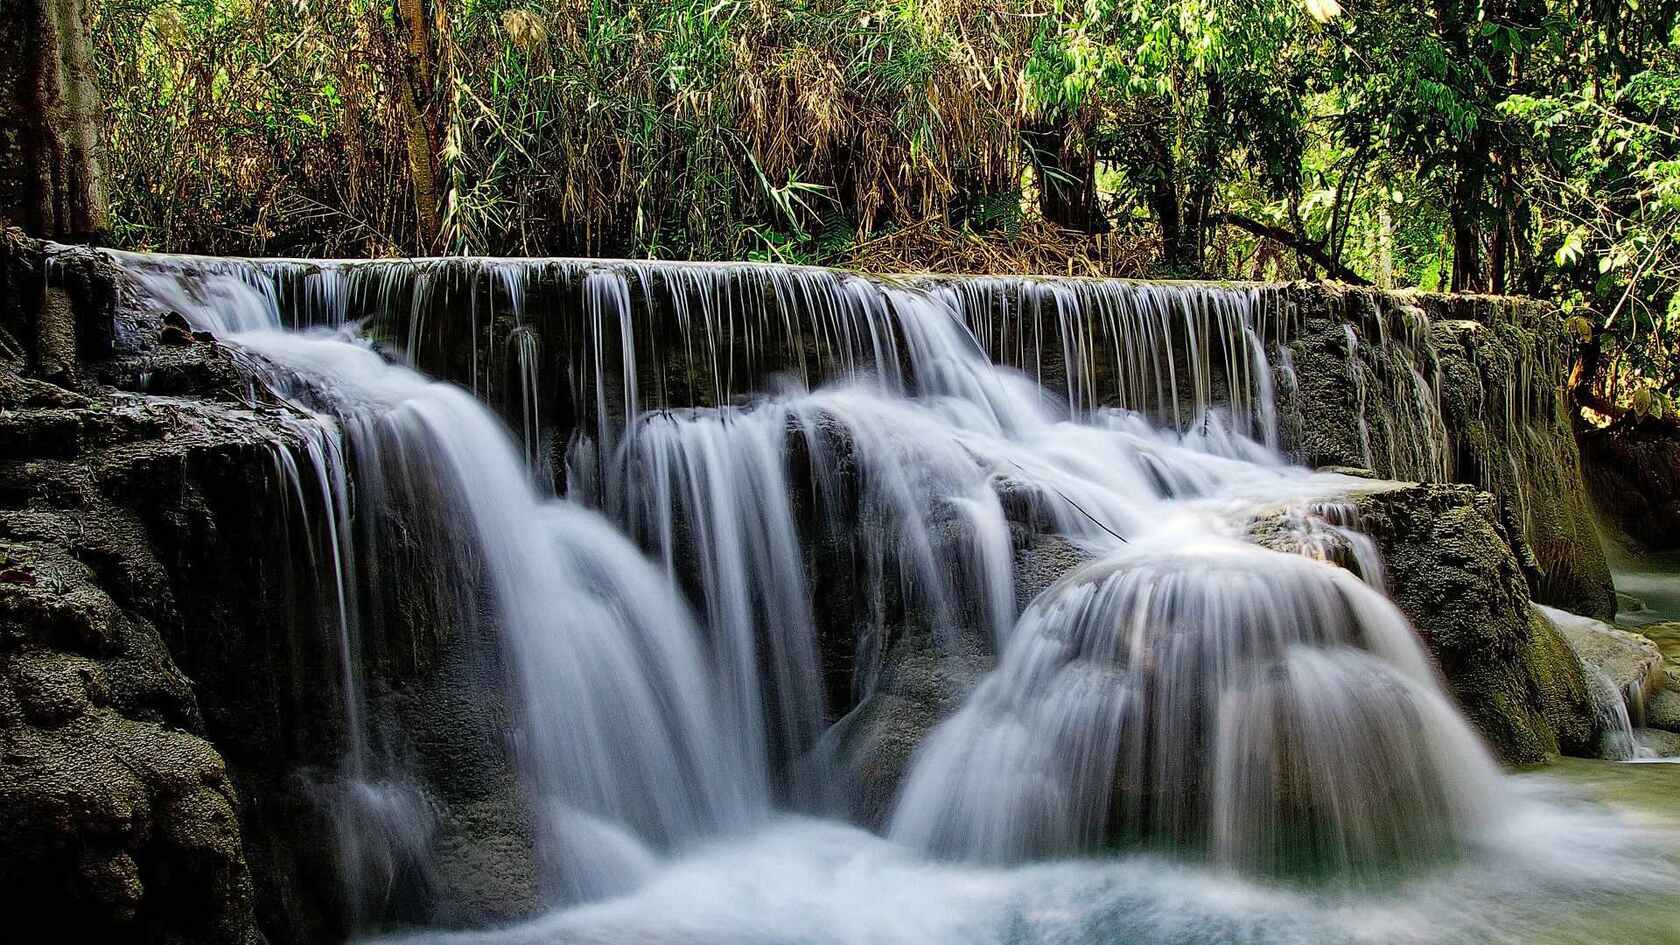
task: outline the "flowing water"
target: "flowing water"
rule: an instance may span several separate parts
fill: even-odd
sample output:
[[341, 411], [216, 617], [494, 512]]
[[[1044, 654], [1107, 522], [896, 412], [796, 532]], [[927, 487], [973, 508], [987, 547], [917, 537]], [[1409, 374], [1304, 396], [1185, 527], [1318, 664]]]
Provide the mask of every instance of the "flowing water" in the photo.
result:
[[1618, 623], [1637, 627], [1660, 623], [1680, 621], [1680, 552], [1670, 552], [1641, 557], [1613, 554], [1611, 561], [1614, 580], [1618, 593], [1620, 608], [1617, 618]]
[[[337, 610], [349, 744], [332, 796], [349, 896], [371, 925], [401, 863], [424, 865], [434, 824], [425, 779], [361, 733], [366, 684], [357, 655], [371, 629], [357, 576], [390, 556], [397, 534], [432, 531], [438, 613], [482, 628], [514, 708], [516, 761], [540, 823], [536, 839], [552, 914], [496, 932], [420, 935], [426, 942], [1588, 942], [1606, 914], [1636, 911], [1677, 874], [1670, 849], [1557, 786], [1503, 776], [1446, 696], [1412, 629], [1380, 590], [1380, 567], [1356, 540], [1357, 571], [1247, 542], [1255, 517], [1291, 508], [1309, 550], [1316, 528], [1357, 532], [1324, 502], [1358, 481], [1291, 467], [1280, 454], [1271, 347], [1288, 322], [1259, 288], [963, 280], [899, 284], [789, 267], [483, 262], [496, 277], [484, 292], [463, 290], [450, 267], [118, 257], [145, 298], [250, 353], [294, 409], [308, 449], [277, 460], [300, 507], [312, 507]], [[941, 653], [977, 640], [996, 665], [956, 712], [925, 737], [881, 835], [827, 816], [821, 735], [875, 692], [896, 644], [921, 634]], [[1044, 534], [1062, 537], [1087, 560], [1033, 600], [1016, 599], [1016, 555]], [[1437, 470], [1446, 452], [1430, 381], [1419, 368], [1399, 391], [1423, 432], [1393, 463]]]

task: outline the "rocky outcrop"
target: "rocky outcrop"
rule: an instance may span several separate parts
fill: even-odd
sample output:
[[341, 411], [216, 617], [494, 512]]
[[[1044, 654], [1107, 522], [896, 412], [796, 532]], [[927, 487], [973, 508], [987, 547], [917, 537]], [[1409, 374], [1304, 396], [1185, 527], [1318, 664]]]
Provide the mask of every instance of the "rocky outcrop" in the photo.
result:
[[1674, 732], [1653, 727], [1635, 729], [1634, 735], [1636, 743], [1654, 758], [1680, 758], [1680, 735]]
[[[19, 814], [0, 823], [0, 902], [17, 914], [51, 914], [68, 939], [96, 941], [315, 943], [343, 939], [353, 921], [483, 924], [527, 915], [543, 902], [530, 825], [505, 736], [510, 727], [493, 649], [480, 645], [488, 627], [444, 617], [428, 583], [427, 537], [416, 525], [384, 547], [385, 581], [361, 571], [351, 588], [380, 615], [357, 633], [374, 778], [402, 766], [430, 787], [415, 800], [431, 821], [425, 872], [381, 849], [392, 869], [366, 897], [346, 897], [335, 832], [345, 827], [343, 759], [349, 746], [338, 615], [319, 500], [323, 488], [306, 459], [303, 416], [255, 384], [248, 357], [171, 318], [125, 306], [112, 268], [98, 255], [76, 251], [51, 257], [13, 231], [0, 250], [0, 740], [0, 805]], [[54, 290], [75, 310], [75, 371], [59, 370], [37, 354], [35, 325]]]
[[1601, 673], [1624, 699], [1629, 713], [1636, 722], [1643, 718], [1646, 704], [1667, 682], [1663, 656], [1654, 642], [1640, 634], [1599, 621], [1545, 608], [1545, 615], [1564, 637], [1583, 665]]
[[1601, 725], [1600, 756], [1616, 760], [1629, 760], [1648, 742], [1658, 745], [1657, 755], [1673, 754], [1660, 748], [1667, 735], [1644, 729], [1648, 705], [1666, 683], [1665, 661], [1655, 642], [1643, 636], [1596, 620], [1549, 608], [1540, 608], [1550, 623], [1559, 631], [1583, 666]]
[[210, 741], [199, 695], [165, 640], [182, 626], [176, 586], [148, 539], [144, 520], [119, 497], [140, 476], [153, 483], [152, 495], [190, 493], [193, 470], [216, 464], [266, 463], [268, 430], [259, 418], [213, 406], [161, 405], [110, 390], [80, 395], [8, 372], [0, 378], [0, 436], [8, 461], [0, 464], [0, 740], [0, 804], [9, 812], [0, 831], [0, 895], [16, 914], [55, 915], [55, 926], [67, 939], [252, 943], [263, 941], [256, 920], [256, 883], [242, 826], [245, 797], [223, 754]]
[[1504, 762], [1515, 765], [1539, 763], [1555, 753], [1592, 754], [1598, 742], [1590, 696], [1580, 664], [1554, 628], [1531, 604], [1516, 546], [1519, 536], [1501, 520], [1497, 501], [1464, 486], [1418, 486], [1407, 489], [1372, 493], [1358, 499], [1359, 522], [1382, 550], [1390, 592], [1438, 660], [1452, 693]]
[[835, 779], [825, 786], [833, 805], [854, 822], [877, 829], [885, 827], [916, 752], [937, 725], [954, 715], [996, 660], [985, 641], [970, 633], [955, 641], [940, 641], [925, 633], [902, 634], [885, 659], [885, 668], [878, 684], [857, 706], [826, 731], [816, 751], [817, 768]]
[[1645, 719], [1647, 726], [1680, 733], [1680, 691], [1672, 688], [1663, 688], [1653, 694], [1646, 704]]
[[[1388, 483], [1351, 494], [1342, 510], [1375, 544], [1388, 592], [1413, 625], [1436, 661], [1454, 699], [1503, 763], [1517, 766], [1539, 764], [1556, 754], [1595, 755], [1599, 726], [1581, 664], [1559, 633], [1532, 604], [1520, 559], [1525, 556], [1520, 537], [1506, 522], [1496, 498], [1467, 486]], [[1299, 530], [1262, 519], [1253, 530], [1258, 541], [1281, 550], [1299, 551]], [[1340, 564], [1354, 565], [1359, 557], [1351, 547], [1309, 549]]]
[[1654, 729], [1680, 734], [1680, 667], [1680, 627], [1680, 623], [1656, 623], [1638, 629], [1639, 635], [1655, 644], [1663, 656], [1665, 675], [1663, 686], [1648, 694], [1644, 705], [1643, 724]]
[[1359, 498], [1359, 522], [1383, 551], [1391, 595], [1434, 654], [1459, 704], [1506, 764], [1538, 763], [1555, 753], [1592, 754], [1598, 740], [1589, 691], [1581, 665], [1554, 627], [1532, 607], [1514, 546], [1518, 537], [1502, 523], [1496, 501], [1463, 486], [1420, 486], [1370, 495]]
[[[852, 701], [853, 646], [825, 646], [825, 674], [844, 673], [841, 684], [830, 684], [831, 706], [842, 706], [843, 714], [824, 734], [812, 754], [814, 771], [828, 772], [827, 801], [849, 820], [878, 830], [886, 826], [917, 751], [937, 725], [952, 717], [999, 659], [989, 633], [979, 628], [978, 612], [968, 612], [970, 626], [954, 634], [942, 632], [915, 614], [899, 614], [900, 622], [878, 634], [887, 647], [875, 683], [865, 689], [861, 700]], [[1000, 483], [1011, 525], [1017, 615], [1054, 584], [1094, 558], [1094, 552], [1062, 537], [1043, 533], [1031, 502], [1011, 501], [1010, 484]], [[847, 614], [839, 623], [850, 629], [870, 622], [865, 612], [850, 612], [858, 602], [842, 595], [826, 595], [833, 614]], [[899, 599], [888, 580], [886, 593]]]
[[[1655, 642], [1668, 664], [1680, 667], [1680, 622], [1667, 621], [1665, 622], [1651, 623], [1637, 628], [1637, 633]], [[1680, 670], [1675, 675], [1680, 677]], [[1680, 683], [1680, 678], [1673, 680]]]
[[1390, 479], [1468, 483], [1495, 496], [1502, 518], [1515, 526], [1534, 557], [1528, 580], [1537, 601], [1608, 620], [1615, 612], [1614, 590], [1583, 485], [1581, 461], [1561, 388], [1569, 349], [1561, 321], [1552, 306], [1532, 301], [1476, 296], [1445, 296], [1306, 286], [1281, 296], [1292, 368], [1285, 371], [1279, 389], [1286, 442], [1307, 465], [1362, 467]]

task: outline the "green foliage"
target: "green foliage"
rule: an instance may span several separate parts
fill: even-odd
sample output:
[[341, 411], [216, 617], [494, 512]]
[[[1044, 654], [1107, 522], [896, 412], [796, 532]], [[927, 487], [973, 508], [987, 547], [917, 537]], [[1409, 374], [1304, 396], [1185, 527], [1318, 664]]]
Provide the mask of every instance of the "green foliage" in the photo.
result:
[[1523, 193], [1534, 205], [1537, 242], [1550, 251], [1541, 276], [1545, 290], [1592, 326], [1595, 342], [1611, 348], [1610, 384], [1622, 373], [1632, 373], [1634, 396], [1654, 384], [1658, 399], [1645, 398], [1646, 410], [1660, 416], [1666, 400], [1660, 392], [1680, 390], [1680, 156], [1680, 28], [1673, 27], [1664, 41], [1645, 44], [1649, 58], [1601, 74], [1561, 72], [1549, 94], [1518, 93], [1502, 102], [1499, 109], [1523, 130], [1525, 150], [1534, 157], [1535, 171], [1522, 182]]
[[[947, 213], [974, 188], [999, 192], [1016, 188], [1017, 62], [1029, 39], [1029, 26], [987, 2], [824, 0], [435, 0], [448, 54], [436, 158], [443, 173], [444, 244], [450, 252], [664, 254], [714, 258], [744, 255], [772, 231], [803, 240], [841, 210], [856, 241], [884, 224]], [[262, 3], [255, 0], [94, 0], [103, 92], [114, 107], [110, 138], [121, 242], [134, 246], [339, 255], [408, 251], [416, 242], [395, 73], [390, 3]]]
[[[1342, 6], [1334, 0], [428, 0], [441, 33], [438, 89], [425, 104], [435, 121], [444, 250], [458, 253], [655, 255], [918, 267], [941, 265], [1068, 270], [1096, 265], [1120, 274], [1268, 278], [1337, 276], [1426, 289], [1515, 291], [1557, 298], [1575, 318], [1593, 389], [1624, 407], [1643, 389], [1665, 410], [1680, 383], [1680, 137], [1678, 0], [1375, 0]], [[119, 244], [210, 252], [372, 255], [421, 251], [391, 0], [92, 0]], [[1095, 221], [1064, 213], [1069, 205], [1094, 208]]]

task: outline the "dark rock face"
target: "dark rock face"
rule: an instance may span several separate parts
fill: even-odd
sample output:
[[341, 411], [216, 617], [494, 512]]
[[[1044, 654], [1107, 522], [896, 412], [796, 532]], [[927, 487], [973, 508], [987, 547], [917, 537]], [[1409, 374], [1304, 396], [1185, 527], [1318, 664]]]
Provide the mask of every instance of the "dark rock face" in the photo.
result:
[[[331, 806], [348, 740], [332, 584], [323, 580], [320, 523], [303, 517], [322, 486], [309, 477], [288, 487], [277, 460], [301, 445], [290, 408], [264, 401], [242, 357], [168, 319], [140, 318], [120, 306], [119, 283], [101, 257], [79, 251], [58, 256], [49, 282], [39, 247], [12, 233], [0, 253], [0, 660], [0, 804], [10, 815], [0, 823], [0, 904], [19, 914], [52, 914], [70, 940], [309, 943], [342, 940], [358, 907], [363, 920], [479, 924], [529, 915], [542, 901], [529, 821], [505, 741], [507, 713], [494, 697], [502, 669], [480, 641], [489, 627], [443, 619], [434, 600], [411, 584], [430, 583], [422, 532], [387, 545], [386, 579], [364, 575], [384, 617], [369, 625], [360, 667], [368, 685], [367, 714], [382, 752], [422, 768], [436, 816], [430, 875], [405, 877], [373, 904], [346, 902], [338, 876]], [[58, 371], [35, 354], [35, 324], [52, 290], [76, 310], [76, 371]]]
[[[987, 634], [971, 628], [951, 637], [914, 625], [884, 635], [893, 642], [884, 657], [879, 679], [867, 695], [826, 731], [815, 752], [826, 770], [840, 775], [828, 788], [832, 803], [854, 822], [876, 829], [885, 828], [916, 752], [938, 725], [955, 714], [999, 658]], [[1094, 557], [1092, 553], [1065, 539], [1036, 533], [1018, 524], [1013, 528], [1016, 611], [1022, 611], [1041, 593]]]
[[1416, 628], [1439, 665], [1454, 698], [1505, 764], [1537, 765], [1556, 753], [1593, 755], [1598, 741], [1590, 695], [1578, 660], [1552, 625], [1532, 607], [1518, 556], [1511, 550], [1517, 536], [1502, 522], [1495, 499], [1465, 486], [1420, 485], [1356, 496], [1360, 525], [1376, 542], [1384, 560], [1391, 595]]
[[1490, 493], [1535, 555], [1530, 587], [1538, 601], [1608, 620], [1615, 612], [1614, 591], [1582, 482], [1582, 466], [1561, 388], [1569, 350], [1560, 319], [1545, 303], [1491, 297], [1414, 295], [1302, 285], [1284, 294], [1285, 320], [1297, 325], [1286, 345], [1294, 368], [1278, 384], [1285, 439], [1306, 465], [1360, 467], [1399, 481], [1465, 482]]
[[1680, 438], [1671, 427], [1655, 424], [1588, 431], [1580, 437], [1585, 477], [1592, 500], [1604, 519], [1647, 551], [1658, 552], [1680, 548]]
[[829, 786], [829, 794], [841, 813], [855, 822], [876, 829], [885, 828], [917, 750], [937, 725], [954, 715], [996, 660], [987, 642], [970, 633], [955, 641], [935, 639], [926, 633], [901, 634], [886, 656], [884, 673], [873, 691], [825, 733], [815, 753], [822, 761], [822, 769], [839, 775]]
[[80, 395], [8, 373], [0, 381], [0, 436], [9, 446], [0, 469], [0, 734], [7, 747], [0, 759], [0, 803], [9, 813], [0, 832], [0, 895], [16, 914], [54, 915], [63, 935], [78, 940], [261, 942], [256, 919], [256, 884], [242, 832], [243, 789], [225, 757], [211, 742], [199, 696], [166, 642], [183, 623], [171, 575], [154, 551], [139, 514], [120, 497], [135, 477], [151, 482], [150, 497], [186, 494], [200, 464], [242, 465], [260, 456], [268, 433], [260, 419], [216, 406], [159, 406], [113, 390]]

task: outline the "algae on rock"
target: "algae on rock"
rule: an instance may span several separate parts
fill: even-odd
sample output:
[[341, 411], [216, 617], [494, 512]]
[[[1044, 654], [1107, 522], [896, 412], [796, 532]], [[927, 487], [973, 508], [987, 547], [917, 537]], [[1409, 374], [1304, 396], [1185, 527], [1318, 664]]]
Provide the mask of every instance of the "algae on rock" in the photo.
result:
[[1368, 468], [1381, 477], [1411, 481], [1468, 483], [1495, 496], [1501, 520], [1513, 524], [1534, 557], [1528, 576], [1536, 600], [1608, 620], [1615, 611], [1614, 591], [1583, 483], [1581, 461], [1562, 388], [1569, 349], [1562, 322], [1550, 305], [1525, 300], [1476, 296], [1443, 296], [1304, 286], [1291, 296], [1289, 356], [1279, 387], [1284, 439], [1306, 465]]
[[[1504, 524], [1496, 498], [1466, 485], [1375, 483], [1349, 494], [1341, 513], [1373, 541], [1382, 574], [1361, 573], [1368, 580], [1380, 580], [1432, 654], [1456, 702], [1502, 762], [1514, 766], [1539, 764], [1560, 753], [1593, 755], [1597, 750], [1598, 727], [1582, 665], [1556, 630], [1533, 605], [1519, 558], [1523, 542]], [[1328, 546], [1303, 547], [1300, 530], [1282, 518], [1301, 514], [1292, 511], [1255, 523], [1251, 531], [1256, 541], [1275, 549], [1312, 554], [1359, 570], [1356, 549], [1346, 547], [1342, 533], [1328, 532]]]

